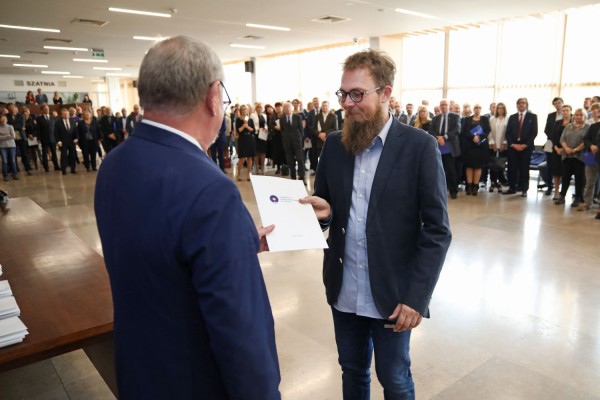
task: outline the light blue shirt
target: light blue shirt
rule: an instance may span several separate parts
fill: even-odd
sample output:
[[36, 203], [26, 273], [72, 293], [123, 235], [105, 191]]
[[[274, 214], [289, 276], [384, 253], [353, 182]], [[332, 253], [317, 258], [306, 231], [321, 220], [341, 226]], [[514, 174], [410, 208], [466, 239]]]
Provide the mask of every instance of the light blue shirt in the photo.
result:
[[377, 319], [387, 319], [380, 315], [374, 303], [370, 285], [366, 234], [367, 214], [371, 190], [376, 171], [387, 135], [392, 123], [393, 118], [389, 116], [388, 120], [369, 148], [355, 157], [351, 206], [346, 230], [345, 243], [345, 251], [343, 265], [343, 279], [340, 294], [334, 307], [339, 311]]

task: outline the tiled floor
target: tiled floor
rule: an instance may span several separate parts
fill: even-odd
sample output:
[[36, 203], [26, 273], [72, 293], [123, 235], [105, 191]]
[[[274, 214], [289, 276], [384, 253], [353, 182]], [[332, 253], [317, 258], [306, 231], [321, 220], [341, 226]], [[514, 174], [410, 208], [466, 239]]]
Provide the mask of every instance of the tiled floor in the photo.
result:
[[[527, 400], [600, 399], [600, 221], [593, 219], [594, 212], [581, 213], [567, 207], [553, 205], [549, 198], [532, 188], [527, 199], [482, 192], [476, 197], [461, 195], [449, 204], [451, 222], [454, 238], [431, 305], [432, 317], [414, 331], [412, 342], [413, 371], [418, 399], [453, 400]], [[329, 308], [326, 304], [321, 278], [322, 253], [318, 251], [298, 252], [260, 255], [275, 319], [282, 380], [280, 388], [284, 399], [295, 400], [341, 399], [341, 381]], [[114, 399], [82, 350], [0, 374], [0, 399]], [[14, 197], [29, 196], [101, 254], [101, 248], [96, 229], [93, 208], [94, 175], [90, 173], [63, 176], [54, 172], [36, 174], [0, 185]], [[250, 183], [242, 182], [237, 185], [256, 222], [260, 223]], [[384, 399], [374, 375], [372, 399]]]

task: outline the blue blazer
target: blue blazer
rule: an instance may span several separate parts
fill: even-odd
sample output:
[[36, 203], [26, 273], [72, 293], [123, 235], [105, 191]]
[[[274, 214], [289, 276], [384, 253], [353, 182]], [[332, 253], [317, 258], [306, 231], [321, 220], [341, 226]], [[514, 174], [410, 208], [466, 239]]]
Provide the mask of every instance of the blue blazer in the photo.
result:
[[[382, 316], [388, 317], [399, 303], [406, 304], [428, 318], [429, 314], [428, 307], [451, 241], [451, 235], [447, 211], [447, 195], [444, 172], [436, 140], [432, 136], [412, 127], [405, 125], [394, 119], [385, 142], [373, 182], [368, 208], [366, 230], [370, 282], [375, 305]], [[329, 249], [325, 250], [323, 275], [328, 303], [332, 305], [336, 303], [342, 284], [346, 229], [350, 212], [355, 157], [344, 149], [338, 131], [329, 135], [324, 145], [316, 174], [314, 194], [327, 200], [333, 209], [328, 241]]]
[[274, 322], [257, 255], [259, 240], [256, 229], [236, 187], [198, 147], [174, 133], [138, 122], [131, 137], [106, 157], [99, 170], [95, 195], [95, 211], [113, 296], [116, 372], [120, 399], [252, 399], [257, 400], [280, 399], [278, 388], [280, 378], [274, 333]]

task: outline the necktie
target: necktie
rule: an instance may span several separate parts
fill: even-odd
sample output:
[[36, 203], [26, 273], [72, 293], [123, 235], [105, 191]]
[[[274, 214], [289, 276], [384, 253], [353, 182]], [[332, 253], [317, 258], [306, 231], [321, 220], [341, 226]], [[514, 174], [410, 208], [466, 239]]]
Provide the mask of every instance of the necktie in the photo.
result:
[[47, 115], [45, 115], [46, 120], [48, 121], [49, 120], [49, 116]]
[[446, 132], [444, 131], [446, 130], [445, 125], [445, 121], [446, 115], [444, 114], [442, 114], [442, 120], [440, 129], [440, 133], [443, 137], [444, 136]]
[[521, 133], [523, 121], [523, 113], [520, 113], [519, 120], [518, 137], [518, 141], [522, 140], [521, 139]]
[[68, 119], [65, 119], [64, 121], [65, 123], [66, 128], [67, 126], [67, 130], [70, 130], [70, 125]]
[[288, 116], [288, 124], [291, 125], [291, 118], [292, 117]]

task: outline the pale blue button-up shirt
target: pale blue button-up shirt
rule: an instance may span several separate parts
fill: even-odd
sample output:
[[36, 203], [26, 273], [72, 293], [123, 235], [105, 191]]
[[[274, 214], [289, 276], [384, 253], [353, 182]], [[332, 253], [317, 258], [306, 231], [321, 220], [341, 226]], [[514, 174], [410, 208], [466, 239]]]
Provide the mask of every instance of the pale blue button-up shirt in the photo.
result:
[[340, 294], [334, 307], [339, 311], [377, 319], [386, 319], [378, 311], [374, 303], [370, 285], [368, 259], [366, 231], [367, 215], [371, 189], [377, 167], [387, 135], [392, 123], [392, 118], [390, 115], [388, 120], [369, 148], [355, 157], [352, 195], [350, 212], [346, 230], [345, 243], [345, 252], [343, 262], [343, 279]]

